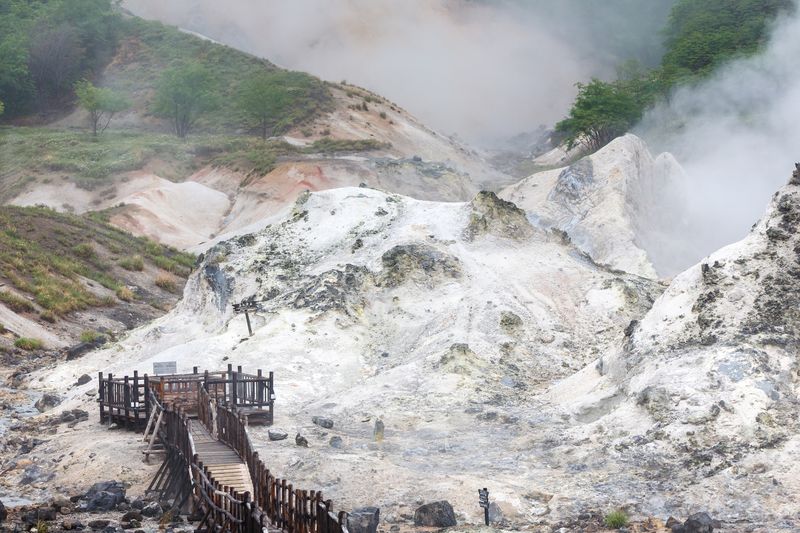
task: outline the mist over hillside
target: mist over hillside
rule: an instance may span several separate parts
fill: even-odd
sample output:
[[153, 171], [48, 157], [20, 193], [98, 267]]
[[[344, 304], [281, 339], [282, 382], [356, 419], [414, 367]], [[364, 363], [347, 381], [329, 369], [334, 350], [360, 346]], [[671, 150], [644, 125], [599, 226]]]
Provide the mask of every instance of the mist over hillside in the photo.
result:
[[354, 0], [331, 3], [319, 0], [285, 2], [189, 0], [162, 2], [151, 0], [126, 0], [123, 5], [138, 15], [174, 24], [264, 57], [287, 68], [307, 71], [331, 81], [348, 80], [392, 99], [431, 126], [447, 134], [456, 134], [472, 143], [487, 144], [562, 118], [575, 94], [574, 83], [595, 76], [613, 76], [617, 65], [631, 57], [649, 65], [660, 59], [660, 39], [653, 37], [663, 25], [674, 0], [657, 0], [645, 3], [626, 0], [595, 2], [584, 0], [549, 2], [441, 0], [432, 1], [416, 0], [390, 3]]
[[675, 197], [682, 199], [682, 205], [674, 205], [675, 216], [685, 223], [672, 226], [682, 230], [673, 234], [651, 251], [673, 265], [667, 269], [674, 273], [696, 262], [711, 251], [742, 238], [761, 215], [772, 194], [785, 180], [786, 171], [798, 158], [797, 148], [800, 144], [800, 74], [796, 67], [796, 59], [800, 53], [800, 14], [778, 18], [764, 53], [728, 63], [703, 82], [678, 88], [670, 98], [649, 111], [636, 130], [653, 148], [672, 152], [686, 171], [687, 179], [673, 184], [679, 189]]

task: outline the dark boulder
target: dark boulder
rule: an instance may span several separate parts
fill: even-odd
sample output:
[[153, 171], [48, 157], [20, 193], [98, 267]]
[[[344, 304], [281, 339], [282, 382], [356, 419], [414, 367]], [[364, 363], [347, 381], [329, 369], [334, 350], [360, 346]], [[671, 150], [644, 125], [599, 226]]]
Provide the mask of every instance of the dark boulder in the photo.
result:
[[347, 518], [347, 530], [351, 533], [376, 533], [379, 523], [380, 509], [376, 507], [363, 507], [352, 511]]
[[450, 503], [444, 500], [425, 504], [418, 508], [414, 514], [414, 522], [415, 526], [433, 527], [451, 527], [457, 525], [454, 511]]
[[92, 381], [92, 377], [87, 374], [84, 374], [80, 376], [76, 382], [76, 385], [80, 386], [88, 383]]
[[143, 518], [142, 519], [143, 513], [138, 510], [134, 509], [125, 513], [121, 518], [121, 521], [125, 522], [129, 522], [133, 520], [136, 520], [141, 522]]
[[8, 513], [2, 501], [0, 501], [0, 525], [7, 518], [8, 514]]
[[[106, 338], [103, 336], [98, 336], [95, 340], [88, 342], [82, 342], [71, 347], [67, 351], [66, 360], [69, 361], [74, 360], [106, 343]], [[92, 380], [90, 377], [89, 380], [84, 382], [85, 384]], [[84, 377], [83, 376], [80, 377], [79, 380]], [[79, 385], [83, 383], [78, 383]]]
[[41, 522], [54, 521], [57, 517], [57, 511], [50, 506], [44, 506], [39, 508], [30, 510], [22, 515], [22, 521], [29, 526], [34, 526]]
[[120, 503], [124, 502], [126, 489], [122, 483], [115, 481], [107, 481], [94, 484], [84, 496], [84, 502], [81, 508], [87, 511], [108, 511], [113, 509]]
[[41, 412], [45, 411], [60, 404], [62, 399], [57, 395], [49, 393], [45, 393], [40, 399], [35, 402], [34, 406]]
[[320, 427], [327, 429], [333, 428], [333, 420], [330, 419], [323, 416], [315, 416], [311, 417], [311, 421]]
[[268, 437], [270, 441], [276, 441], [285, 440], [288, 436], [288, 434], [284, 432], [275, 430], [269, 430], [268, 433]]
[[706, 512], [700, 512], [689, 516], [687, 520], [682, 524], [673, 522], [671, 528], [672, 533], [712, 533], [715, 528], [720, 528], [721, 524], [717, 521], [712, 519]]

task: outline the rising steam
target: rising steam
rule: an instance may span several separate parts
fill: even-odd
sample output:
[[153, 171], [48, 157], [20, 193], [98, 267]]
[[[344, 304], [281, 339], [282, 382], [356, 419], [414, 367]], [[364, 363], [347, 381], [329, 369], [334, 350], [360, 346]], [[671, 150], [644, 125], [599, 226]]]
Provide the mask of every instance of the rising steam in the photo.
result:
[[673, 273], [688, 266], [714, 250], [742, 238], [763, 213], [771, 195], [786, 182], [800, 156], [800, 73], [795, 59], [800, 56], [800, 16], [794, 15], [778, 22], [765, 53], [728, 64], [710, 79], [699, 85], [680, 89], [670, 99], [647, 114], [639, 132], [654, 149], [671, 151], [686, 170], [687, 179], [680, 184], [681, 190], [676, 196], [684, 199], [684, 205], [674, 205], [675, 223], [682, 219], [687, 223], [680, 230], [663, 242], [655, 253], [668, 261], [661, 269]]
[[564, 115], [575, 94], [574, 83], [595, 76], [613, 77], [617, 63], [634, 56], [645, 63], [658, 61], [660, 46], [654, 30], [662, 25], [672, 0], [654, 0], [643, 6], [639, 0], [557, 0], [393, 0], [294, 0], [290, 1], [266, 0], [126, 0], [125, 6], [137, 14], [175, 24], [268, 59], [286, 68], [307, 71], [332, 81], [345, 80], [366, 87], [397, 102], [431, 126], [447, 134], [456, 134], [474, 143], [486, 143], [556, 121]]

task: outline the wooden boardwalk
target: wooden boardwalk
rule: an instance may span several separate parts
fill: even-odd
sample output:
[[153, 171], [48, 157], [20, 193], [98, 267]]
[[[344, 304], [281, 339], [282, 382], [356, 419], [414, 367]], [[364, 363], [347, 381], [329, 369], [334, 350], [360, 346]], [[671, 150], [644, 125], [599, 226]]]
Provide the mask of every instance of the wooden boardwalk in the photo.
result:
[[247, 492], [254, 495], [253, 485], [248, 468], [244, 460], [230, 447], [219, 440], [214, 438], [200, 421], [193, 420], [191, 426], [191, 434], [199, 460], [208, 468], [215, 481], [224, 486], [232, 488], [241, 494]]

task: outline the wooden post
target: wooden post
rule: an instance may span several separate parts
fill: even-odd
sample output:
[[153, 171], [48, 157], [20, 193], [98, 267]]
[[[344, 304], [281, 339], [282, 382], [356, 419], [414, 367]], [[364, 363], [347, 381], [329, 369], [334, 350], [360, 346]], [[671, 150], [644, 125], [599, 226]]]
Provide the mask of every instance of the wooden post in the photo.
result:
[[235, 409], [237, 404], [237, 398], [238, 394], [237, 387], [237, 373], [232, 371], [231, 376], [231, 398], [232, 406], [231, 404], [232, 409]]
[[100, 418], [100, 422], [103, 423], [104, 419], [104, 396], [105, 398], [104, 390], [103, 373], [99, 371], [98, 382], [98, 395]]
[[265, 389], [263, 381], [263, 375], [261, 369], [257, 369], [257, 375], [256, 404], [259, 409], [263, 407], [264, 401], [263, 403], [264, 398], [263, 397]]
[[193, 368], [193, 374], [198, 374], [198, 368], [199, 367], [195, 366]]
[[274, 421], [274, 372], [270, 370], [269, 374], [268, 387], [268, 394], [269, 416], [268, 423], [271, 425]]
[[245, 314], [247, 326], [250, 338], [251, 337], [253, 336], [253, 331], [251, 326], [251, 322], [249, 317], [249, 313], [247, 309], [245, 309]]
[[108, 421], [109, 421], [109, 425], [114, 422], [114, 406], [112, 375], [110, 372], [107, 377], [107, 395], [106, 399], [109, 406], [108, 410], [109, 414]]
[[138, 371], [134, 369], [133, 376], [133, 387], [132, 391], [133, 395], [132, 401], [134, 409], [134, 422], [133, 427], [135, 430], [138, 426], [140, 406], [139, 393], [139, 382]]
[[129, 378], [126, 374], [123, 381], [123, 392], [124, 414], [125, 418], [124, 422], [127, 429], [130, 425], [130, 410], [131, 398], [129, 380]]
[[151, 407], [150, 402], [149, 378], [147, 372], [144, 375], [144, 391], [145, 415], [149, 420]]

